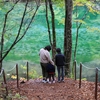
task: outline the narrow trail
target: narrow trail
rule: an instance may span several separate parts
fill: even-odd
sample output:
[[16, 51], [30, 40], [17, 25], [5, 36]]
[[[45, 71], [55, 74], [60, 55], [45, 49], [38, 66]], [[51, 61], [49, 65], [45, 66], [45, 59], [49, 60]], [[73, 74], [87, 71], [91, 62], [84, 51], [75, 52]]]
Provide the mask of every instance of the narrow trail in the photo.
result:
[[[63, 83], [57, 83], [59, 82], [48, 84], [50, 83], [43, 83], [42, 84], [41, 79], [31, 79], [28, 81], [24, 83], [19, 85], [19, 90], [17, 87], [16, 81], [9, 81], [8, 84], [8, 89], [10, 89], [11, 90], [13, 94], [19, 93], [21, 96], [25, 96], [26, 98], [23, 100], [95, 100], [95, 84], [94, 82], [82, 81], [82, 84], [80, 90], [79, 87], [79, 82], [77, 79], [76, 81], [72, 79], [68, 78], [65, 78], [65, 82]], [[98, 100], [100, 100], [100, 88], [98, 91]]]

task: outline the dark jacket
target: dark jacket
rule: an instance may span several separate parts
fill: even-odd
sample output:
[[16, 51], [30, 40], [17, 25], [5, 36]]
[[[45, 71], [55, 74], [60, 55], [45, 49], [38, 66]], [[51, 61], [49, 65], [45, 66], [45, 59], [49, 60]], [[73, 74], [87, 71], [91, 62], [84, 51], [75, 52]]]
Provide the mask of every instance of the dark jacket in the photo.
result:
[[59, 53], [55, 56], [55, 62], [56, 66], [64, 66], [65, 62], [65, 56], [63, 54]]
[[46, 69], [48, 73], [51, 72], [55, 72], [55, 66], [50, 63], [49, 62], [46, 68]]

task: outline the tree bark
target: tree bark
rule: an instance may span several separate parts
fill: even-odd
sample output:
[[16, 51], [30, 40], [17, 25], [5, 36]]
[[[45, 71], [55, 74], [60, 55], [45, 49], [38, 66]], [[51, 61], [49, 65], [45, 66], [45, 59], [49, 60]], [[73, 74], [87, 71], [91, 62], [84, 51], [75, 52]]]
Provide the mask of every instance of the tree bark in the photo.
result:
[[71, 35], [72, 31], [71, 28], [72, 30], [72, 14], [73, 0], [65, 0], [65, 24], [64, 37], [64, 52], [66, 64], [65, 65], [65, 75], [69, 77], [70, 71], [70, 64], [71, 58], [72, 44], [72, 33]]
[[53, 1], [49, 0], [49, 5], [51, 13], [52, 19], [52, 39], [53, 37], [52, 42], [53, 40], [52, 47], [52, 56], [53, 62], [55, 57], [56, 51], [56, 38], [55, 25], [55, 18], [54, 11], [52, 6], [52, 2]]
[[48, 32], [50, 44], [52, 47], [52, 41], [51, 36], [50, 25], [48, 15], [48, 0], [45, 0], [46, 12], [46, 19], [48, 30]]

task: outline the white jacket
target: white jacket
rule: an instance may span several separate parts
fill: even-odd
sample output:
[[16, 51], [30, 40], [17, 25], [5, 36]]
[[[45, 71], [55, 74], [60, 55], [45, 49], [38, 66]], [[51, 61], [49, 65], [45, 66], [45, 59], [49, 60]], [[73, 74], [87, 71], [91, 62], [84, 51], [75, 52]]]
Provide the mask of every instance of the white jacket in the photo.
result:
[[49, 51], [44, 49], [43, 47], [42, 50], [41, 48], [39, 53], [40, 57], [40, 62], [43, 63], [49, 63], [49, 62], [54, 65], [54, 63], [51, 58], [50, 55]]

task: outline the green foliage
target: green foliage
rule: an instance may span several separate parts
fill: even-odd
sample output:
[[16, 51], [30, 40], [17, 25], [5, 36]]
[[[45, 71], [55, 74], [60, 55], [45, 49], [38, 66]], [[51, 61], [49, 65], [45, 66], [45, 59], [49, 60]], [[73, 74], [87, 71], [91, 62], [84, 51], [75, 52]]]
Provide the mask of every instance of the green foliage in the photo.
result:
[[82, 78], [82, 80], [86, 81], [87, 79], [86, 78]]
[[100, 34], [100, 29], [98, 27], [94, 27], [90, 28], [92, 27], [87, 27], [87, 29], [88, 31], [94, 33], [92, 32], [96, 33], [94, 32], [99, 32]]
[[14, 94], [16, 95], [8, 94], [7, 99], [8, 100], [16, 99], [17, 100], [26, 100], [28, 98], [24, 96], [22, 96], [18, 93]]
[[[37, 70], [31, 70], [29, 73], [29, 77], [33, 79], [35, 78], [39, 78], [39, 74], [35, 71]], [[41, 76], [40, 75], [40, 77], [41, 77]]]
[[60, 7], [62, 7], [60, 8], [64, 7], [65, 1], [63, 0], [52, 0], [54, 3], [55, 4]]
[[15, 98], [16, 98], [20, 99], [21, 97], [19, 93], [17, 93], [15, 94]]
[[0, 10], [2, 10], [2, 8], [4, 5], [4, 4], [3, 0], [0, 0]]
[[25, 66], [21, 65], [21, 68], [25, 70], [28, 68], [24, 65]]
[[[81, 80], [86, 81], [87, 79], [86, 78], [82, 78]], [[77, 80], [79, 80], [78, 78]]]
[[[55, 19], [56, 19], [58, 23], [56, 23], [56, 27], [57, 25], [61, 27], [62, 27], [63, 24], [64, 26], [65, 17], [64, 19], [65, 12], [64, 14], [64, 9], [60, 7], [55, 7], [54, 11], [55, 9]], [[60, 17], [59, 15], [60, 13]]]
[[82, 20], [73, 20], [76, 22], [83, 23], [81, 24], [86, 24], [86, 22]]
[[74, 75], [71, 71], [70, 75], [70, 79], [71, 77], [73, 80], [74, 76]]
[[[73, 10], [73, 14], [76, 14], [74, 15], [73, 15], [75, 19], [76, 21], [76, 19], [79, 20], [83, 20], [84, 16], [86, 21], [87, 20], [92, 19], [90, 17], [92, 16], [93, 19], [93, 16], [97, 16], [95, 15], [100, 14], [100, 11], [96, 9], [96, 5], [97, 7], [98, 5], [90, 1], [86, 0], [82, 1], [83, 0], [75, 0], [74, 3]], [[87, 15], [86, 13], [87, 11]], [[77, 17], [76, 15], [77, 13]], [[81, 9], [81, 10], [80, 11], [80, 9]], [[86, 15], [85, 16], [85, 14], [86, 14]]]
[[86, 6], [89, 12], [93, 14], [97, 13], [100, 14], [100, 11], [96, 9], [96, 5], [97, 7], [98, 5], [91, 1], [87, 0], [75, 0], [74, 3], [73, 7], [75, 10], [76, 5], [78, 7], [82, 7]]
[[74, 6], [77, 6], [75, 5], [80, 6], [84, 6], [84, 4], [91, 4], [93, 3], [89, 0], [73, 0]]
[[[83, 23], [82, 24], [79, 35], [78, 47], [77, 56], [77, 60], [82, 61], [90, 61], [94, 59], [99, 58], [100, 53], [99, 52], [99, 32], [100, 34], [99, 27], [100, 22], [99, 18], [100, 16], [97, 12], [93, 13], [92, 12], [94, 11], [90, 10], [85, 20], [83, 22], [82, 18], [86, 11], [88, 11], [88, 9], [92, 5], [88, 0], [85, 4], [86, 0], [77, 0], [73, 2], [75, 6], [75, 3], [78, 7], [78, 15], [77, 19], [75, 14], [76, 10], [74, 5], [73, 7], [73, 18], [72, 22], [73, 26], [72, 31], [73, 45], [72, 52], [73, 54], [75, 41], [76, 26], [76, 22], [81, 23]], [[49, 44], [48, 33], [46, 24], [45, 13], [45, 7], [43, 4], [38, 11], [37, 15], [35, 17], [34, 21], [28, 31], [26, 35], [14, 48], [8, 55], [6, 59], [5, 57], [5, 60], [29, 60], [31, 61], [39, 64], [39, 57], [38, 53], [40, 49], [41, 48]], [[20, 22], [24, 7], [24, 3], [20, 3], [15, 7], [14, 11], [11, 12], [8, 18], [7, 29], [13, 29], [7, 31], [7, 34], [5, 34], [5, 39], [4, 43], [5, 45], [5, 49], [9, 47], [11, 44], [17, 33], [19, 26]], [[65, 2], [60, 2], [63, 0], [55, 0], [53, 1], [57, 3], [53, 3], [54, 5], [55, 16], [56, 22], [55, 20], [56, 28], [57, 46], [58, 47], [60, 47], [63, 51], [64, 27], [64, 5], [63, 3]], [[0, 29], [0, 33], [2, 28], [2, 23], [4, 19], [5, 18], [3, 18], [6, 11], [5, 12], [1, 11], [0, 12], [0, 25], [1, 23]], [[27, 15], [26, 19], [29, 20], [32, 13], [30, 11]], [[6, 9], [10, 8], [11, 4], [9, 4], [4, 7]], [[57, 4], [62, 4], [63, 7], [56, 5]], [[25, 27], [24, 25], [22, 33]], [[86, 5], [88, 5], [89, 6], [88, 8]], [[88, 55], [88, 57], [84, 57]], [[27, 13], [29, 10], [28, 8]], [[80, 6], [78, 5], [79, 3], [80, 5]], [[50, 15], [49, 17], [51, 17]]]

